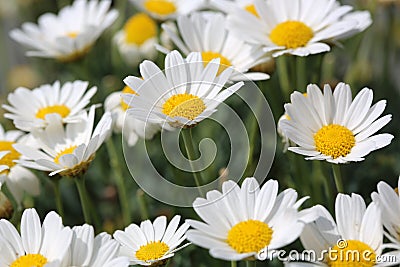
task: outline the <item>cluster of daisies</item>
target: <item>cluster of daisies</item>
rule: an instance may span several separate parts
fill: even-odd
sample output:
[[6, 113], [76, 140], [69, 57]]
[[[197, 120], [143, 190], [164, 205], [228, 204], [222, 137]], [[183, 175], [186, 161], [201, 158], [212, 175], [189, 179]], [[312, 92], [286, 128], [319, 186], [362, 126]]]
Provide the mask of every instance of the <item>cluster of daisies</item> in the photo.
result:
[[[129, 76], [124, 79], [124, 90], [109, 95], [104, 104], [105, 112], [96, 125], [94, 116], [100, 105], [90, 103], [98, 88], [85, 81], [46, 84], [34, 89], [18, 88], [9, 95], [3, 107], [6, 111], [5, 118], [10, 119], [18, 130], [5, 131], [0, 125], [0, 183], [5, 184], [20, 206], [24, 193], [39, 195], [40, 184], [32, 169], [44, 172], [50, 176], [70, 177], [79, 181], [88, 169], [98, 150], [114, 131], [121, 132], [129, 145], [133, 146], [139, 138], [150, 139], [163, 129], [170, 130], [193, 127], [216, 112], [218, 106], [242, 87], [245, 81], [268, 80], [270, 75], [253, 69], [282, 55], [305, 56], [330, 51], [331, 45], [366, 29], [371, 23], [370, 14], [332, 0], [131, 0], [141, 12], [134, 14], [115, 35], [113, 41], [125, 62], [135, 67], [139, 62], [140, 76]], [[300, 239], [305, 249], [321, 252], [327, 249], [355, 251], [368, 256], [361, 259], [335, 258], [328, 254], [318, 261], [308, 258], [299, 259], [307, 262], [286, 263], [295, 266], [388, 266], [400, 263], [400, 198], [399, 193], [383, 182], [378, 184], [378, 192], [372, 194], [373, 202], [367, 206], [361, 196], [339, 194], [336, 199], [334, 220], [325, 207], [319, 205], [300, 210], [307, 197], [299, 199], [295, 189], [287, 189], [278, 194], [278, 181], [268, 180], [261, 188], [256, 178], [245, 178], [241, 186], [231, 180], [222, 183], [222, 192], [212, 191], [194, 201], [193, 208], [202, 221], [188, 220], [180, 226], [180, 215], [175, 216], [169, 223], [164, 216], [116, 231], [112, 237], [104, 232], [95, 236], [93, 227], [87, 224], [71, 228], [63, 225], [61, 217], [54, 212], [48, 213], [42, 224], [35, 209], [24, 210], [19, 233], [8, 220], [0, 220], [0, 266], [95, 266], [164, 265], [175, 252], [191, 243], [207, 249], [214, 258], [233, 261], [246, 260], [251, 261], [273, 256], [274, 252]], [[391, 114], [381, 117], [386, 105], [384, 99], [373, 105], [373, 91], [367, 88], [361, 90], [353, 100], [350, 86], [340, 82], [334, 90], [327, 84], [322, 90], [316, 85], [308, 85], [306, 93], [294, 92], [277, 127], [286, 142], [289, 150], [313, 160], [325, 160], [334, 164], [363, 160], [368, 153], [391, 144], [392, 134], [375, 134], [391, 120]], [[118, 16], [108, 0], [75, 0], [72, 5], [62, 8], [58, 15], [48, 13], [39, 17], [38, 24], [28, 23], [10, 33], [13, 39], [31, 49], [26, 55], [56, 59], [66, 64], [84, 57], [106, 29], [114, 23]], [[163, 68], [154, 63], [159, 51], [166, 54]], [[383, 244], [384, 226], [389, 243]], [[346, 240], [346, 246], [339, 246], [339, 240]]]

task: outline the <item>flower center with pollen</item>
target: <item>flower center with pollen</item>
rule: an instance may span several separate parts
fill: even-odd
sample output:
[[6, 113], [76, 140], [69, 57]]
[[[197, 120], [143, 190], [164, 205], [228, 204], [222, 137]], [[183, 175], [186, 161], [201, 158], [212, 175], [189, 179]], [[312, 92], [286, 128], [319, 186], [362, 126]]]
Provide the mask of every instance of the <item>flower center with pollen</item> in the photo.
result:
[[[131, 88], [129, 86], [125, 86], [121, 93], [124, 94], [133, 94], [137, 95], [136, 91], [135, 91]], [[126, 104], [121, 96], [121, 103], [120, 101], [121, 108], [125, 111], [130, 107], [127, 103]]]
[[347, 240], [344, 245], [340, 244], [341, 246], [336, 245], [329, 251], [328, 256], [327, 263], [329, 267], [370, 267], [375, 266], [376, 262], [376, 255], [372, 248], [366, 244], [360, 241], [356, 240]]
[[69, 115], [70, 111], [70, 110], [67, 106], [63, 105], [52, 105], [54, 106], [50, 106], [42, 108], [39, 109], [36, 114], [36, 118], [43, 119], [45, 119], [46, 115], [49, 114], [57, 113], [58, 114], [63, 118], [67, 117]]
[[66, 33], [66, 36], [72, 39], [75, 39], [78, 35], [80, 33], [73, 31]]
[[175, 4], [171, 1], [167, 0], [147, 0], [146, 2], [145, 0], [144, 6], [147, 11], [153, 13], [160, 15], [168, 15], [176, 12], [176, 8]]
[[343, 126], [335, 124], [331, 124], [322, 127], [314, 136], [314, 140], [316, 148], [316, 150], [320, 152], [325, 155], [330, 156], [334, 159], [348, 155], [351, 151], [351, 150], [355, 145], [355, 138], [353, 133], [347, 128]]
[[135, 255], [138, 260], [145, 261], [150, 261], [159, 259], [163, 256], [169, 251], [169, 247], [166, 243], [158, 241], [152, 241], [147, 244], [142, 246], [136, 251], [136, 255]]
[[47, 259], [43, 256], [39, 254], [28, 254], [20, 257], [11, 264], [10, 267], [42, 267], [47, 263]]
[[162, 106], [162, 112], [166, 115], [170, 117], [183, 117], [189, 120], [193, 120], [203, 112], [206, 108], [204, 101], [195, 95], [185, 93], [183, 94], [179, 94], [171, 96]]
[[217, 74], [219, 75], [221, 73], [227, 68], [232, 65], [230, 61], [225, 57], [219, 53], [217, 53], [209, 51], [206, 51], [201, 53], [203, 62], [204, 63], [204, 67], [206, 67], [208, 63], [212, 60], [216, 58], [220, 58], [220, 66]]
[[77, 147], [76, 145], [72, 146], [71, 146], [59, 152], [54, 159], [54, 162], [58, 164], [60, 164], [60, 162], [59, 161], [61, 156], [68, 154], [72, 154]]
[[287, 48], [297, 48], [305, 46], [312, 38], [314, 35], [313, 30], [302, 22], [298, 21], [287, 21], [279, 24], [272, 30], [270, 34], [270, 38], [272, 42], [279, 46], [283, 46]]
[[126, 23], [124, 27], [125, 38], [125, 42], [129, 44], [134, 44], [140, 46], [148, 40], [156, 36], [157, 34], [157, 26], [155, 21], [146, 14], [140, 13], [131, 17]]
[[243, 221], [233, 226], [228, 233], [227, 242], [231, 247], [239, 253], [243, 253], [258, 252], [263, 249], [269, 245], [272, 239], [273, 230], [265, 223], [260, 221], [254, 220], [250, 220], [246, 221]]
[[257, 17], [259, 17], [259, 15], [256, 9], [254, 4], [250, 4], [246, 6], [245, 7], [244, 9], [248, 12], [252, 14]]
[[21, 155], [20, 153], [19, 153], [14, 149], [12, 145], [16, 143], [15, 142], [9, 141], [0, 141], [0, 151], [10, 151], [6, 155], [1, 158], [0, 159], [0, 165], [5, 165], [9, 167], [9, 169], [7, 170], [3, 170], [0, 174], [8, 174], [9, 170], [10, 169], [17, 164], [14, 161], [19, 159]]

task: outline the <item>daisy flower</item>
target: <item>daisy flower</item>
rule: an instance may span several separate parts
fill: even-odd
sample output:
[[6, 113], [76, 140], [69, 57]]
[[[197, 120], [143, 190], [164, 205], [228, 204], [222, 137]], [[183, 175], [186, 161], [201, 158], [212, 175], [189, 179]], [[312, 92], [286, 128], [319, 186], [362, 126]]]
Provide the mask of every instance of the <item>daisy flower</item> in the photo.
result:
[[353, 100], [349, 85], [340, 82], [336, 87], [333, 93], [329, 85], [324, 85], [324, 93], [322, 93], [319, 87], [315, 85], [308, 85], [307, 90], [307, 98], [298, 92], [294, 92], [291, 96], [291, 103], [285, 105], [285, 110], [291, 119], [282, 121], [281, 127], [286, 136], [299, 147], [289, 147], [289, 150], [299, 154], [307, 156], [307, 160], [325, 160], [332, 163], [344, 163], [354, 161], [362, 161], [366, 155], [373, 151], [386, 146], [391, 142], [393, 136], [389, 134], [383, 134], [373, 135], [388, 123], [391, 119], [391, 115], [387, 115], [379, 118], [386, 106], [386, 101], [382, 100], [371, 107], [373, 99], [373, 93], [371, 89], [367, 88], [362, 89]]
[[[177, 20], [177, 27], [182, 38], [167, 24], [162, 25], [165, 32], [175, 44], [186, 56], [191, 52], [200, 52], [205, 66], [214, 58], [219, 58], [221, 66], [218, 73], [220, 73], [230, 65], [238, 72], [233, 73], [232, 80], [240, 80], [244, 78], [242, 73], [244, 73], [247, 79], [252, 80], [265, 80], [269, 78], [269, 75], [262, 73], [248, 73], [249, 69], [270, 59], [259, 45], [252, 45], [244, 42], [242, 38], [238, 38], [226, 29], [226, 19], [224, 15], [220, 13], [208, 12], [200, 12], [187, 16], [180, 16]], [[162, 47], [157, 47], [162, 51], [166, 53], [170, 51]]]
[[85, 55], [103, 32], [107, 28], [116, 20], [118, 13], [116, 10], [109, 10], [112, 1], [106, 0], [99, 1], [95, 0], [88, 1], [84, 0], [76, 0], [71, 6], [67, 6], [61, 9], [58, 15], [47, 13], [39, 17], [38, 21], [38, 25], [28, 22], [23, 24], [21, 29], [15, 29], [10, 32], [10, 36], [16, 41], [32, 49], [32, 51], [28, 51], [26, 55], [35, 57], [54, 58], [63, 61], [73, 61], [78, 59]]
[[291, 118], [285, 113], [279, 119], [277, 125], [277, 131], [282, 140], [283, 146], [283, 152], [286, 152], [288, 149], [290, 145], [290, 143], [289, 139], [285, 134], [282, 128], [281, 122], [282, 124], [282, 122], [287, 120]]
[[158, 41], [157, 38], [157, 23], [150, 17], [144, 13], [137, 13], [130, 18], [125, 24], [122, 30], [121, 30], [115, 35], [114, 40], [124, 61], [133, 66], [138, 65], [143, 59], [147, 59], [152, 60], [157, 56], [157, 50], [154, 48]]
[[185, 60], [178, 51], [172, 51], [165, 57], [165, 73], [154, 63], [150, 61], [144, 61], [140, 66], [140, 71], [142, 78], [130, 76], [124, 79], [125, 84], [131, 88], [138, 88], [137, 95], [133, 94], [123, 94], [124, 101], [131, 107], [127, 112], [136, 118], [147, 123], [157, 123], [163, 125], [167, 122], [174, 127], [190, 127], [195, 125], [215, 112], [217, 106], [239, 89], [244, 83], [240, 82], [233, 85], [226, 89], [222, 90], [225, 84], [233, 72], [233, 68], [227, 68], [217, 77], [220, 59], [214, 59], [206, 66], [203, 64], [200, 53], [191, 53]]
[[306, 225], [300, 237], [301, 242], [307, 251], [314, 251], [318, 257], [324, 256], [324, 260], [310, 258], [308, 263], [291, 263], [284, 265], [289, 267], [300, 266], [325, 266], [329, 267], [344, 266], [361, 266], [365, 267], [394, 265], [398, 263], [380, 262], [385, 260], [386, 254], [382, 255], [383, 243], [383, 230], [380, 217], [380, 211], [376, 204], [372, 203], [367, 207], [361, 196], [356, 194], [349, 195], [339, 194], [336, 199], [335, 209], [336, 217], [336, 222], [324, 207], [318, 206], [320, 216], [316, 221]]
[[0, 220], [0, 232], [1, 236], [0, 241], [1, 252], [2, 256], [0, 260], [1, 266], [9, 266], [13, 267], [20, 266], [34, 266], [38, 267], [49, 266], [61, 266], [68, 256], [70, 246], [72, 238], [72, 230], [68, 227], [63, 226], [61, 217], [54, 212], [47, 213], [42, 225], [35, 209], [28, 209], [23, 212], [20, 229], [21, 234], [19, 234], [15, 227], [8, 221], [4, 219]]
[[254, 0], [210, 0], [210, 5], [215, 8], [225, 13], [230, 13], [234, 12], [235, 9], [239, 8], [245, 10], [250, 13], [257, 17], [259, 17], [259, 15], [254, 4]]
[[61, 86], [60, 82], [56, 81], [53, 85], [46, 84], [32, 90], [23, 87], [17, 88], [14, 92], [9, 94], [7, 99], [10, 104], [4, 104], [2, 107], [9, 112], [4, 115], [7, 118], [13, 120], [15, 126], [24, 131], [33, 131], [34, 129], [43, 128], [48, 125], [48, 114], [55, 114], [64, 123], [75, 123], [81, 121], [85, 113], [84, 108], [89, 104], [92, 97], [97, 92], [97, 87], [93, 87], [88, 90], [87, 89], [89, 83], [77, 80], [73, 82], [67, 82]]
[[121, 245], [120, 254], [129, 258], [131, 265], [156, 266], [164, 264], [169, 258], [173, 257], [175, 252], [185, 247], [191, 243], [188, 243], [180, 247], [178, 247], [186, 238], [185, 234], [190, 225], [184, 223], [178, 228], [180, 220], [180, 216], [176, 214], [167, 227], [167, 220], [165, 216], [161, 216], [155, 219], [152, 223], [148, 220], [142, 222], [140, 225], [132, 224], [126, 227], [124, 231], [119, 230], [114, 233], [114, 237]]
[[64, 128], [61, 122], [57, 119], [55, 115], [48, 115], [49, 125], [42, 131], [33, 132], [34, 136], [38, 139], [39, 145], [41, 149], [36, 149], [26, 145], [18, 144], [14, 145], [15, 149], [27, 158], [19, 160], [18, 163], [29, 168], [50, 172], [50, 176], [57, 174], [64, 176], [69, 176], [73, 177], [81, 175], [87, 170], [97, 151], [101, 145], [109, 135], [111, 130], [112, 122], [111, 114], [107, 112], [104, 114], [94, 130], [93, 129], [95, 110], [95, 106], [92, 106], [82, 122], [69, 124]]
[[129, 261], [127, 257], [122, 257], [118, 256], [120, 246], [118, 242], [112, 239], [110, 235], [106, 233], [101, 233], [95, 237], [93, 227], [86, 224], [85, 225], [73, 227], [73, 236], [71, 244], [71, 258], [68, 266], [103, 267], [129, 267]]
[[237, 8], [228, 15], [228, 28], [232, 30], [237, 36], [251, 43], [262, 45], [265, 52], [271, 52], [274, 57], [284, 54], [290, 54], [298, 56], [305, 56], [325, 52], [331, 50], [328, 44], [362, 31], [372, 23], [369, 12], [351, 12], [353, 7], [346, 5], [340, 5], [338, 1], [334, 0], [272, 0], [268, 1], [260, 0], [254, 0], [255, 9], [258, 17], [251, 14], [245, 10]]
[[146, 123], [131, 116], [126, 116], [126, 110], [130, 107], [122, 100], [121, 94], [137, 94], [134, 90], [127, 86], [120, 92], [116, 92], [112, 93], [106, 98], [104, 106], [106, 111], [110, 112], [113, 118], [113, 128], [115, 132], [119, 133], [123, 131], [123, 135], [126, 140], [128, 145], [131, 146], [135, 145], [139, 137], [146, 139], [152, 139], [161, 129], [159, 124]]
[[241, 188], [233, 181], [227, 181], [222, 184], [222, 193], [216, 190], [208, 192], [206, 198], [197, 198], [193, 204], [194, 209], [204, 222], [193, 220], [186, 220], [194, 229], [187, 232], [187, 239], [198, 246], [208, 249], [212, 256], [219, 259], [236, 261], [246, 259], [260, 259], [267, 248], [269, 252], [285, 246], [291, 243], [299, 237], [306, 222], [313, 220], [313, 213], [311, 209], [299, 212], [298, 209], [307, 198], [307, 196], [297, 201], [297, 192], [289, 188], [278, 195], [278, 182], [274, 180], [269, 180], [261, 188], [255, 178], [245, 178]]
[[141, 10], [147, 13], [154, 18], [158, 20], [163, 20], [173, 19], [180, 15], [184, 15], [189, 14], [194, 11], [204, 8], [207, 0], [189, 0], [191, 1], [183, 0], [131, 0], [131, 2]]
[[16, 162], [24, 157], [12, 147], [16, 144], [25, 144], [33, 146], [32, 141], [29, 135], [24, 135], [23, 132], [14, 130], [6, 132], [0, 123], [0, 186], [5, 184], [15, 199], [18, 204], [20, 204], [23, 198], [25, 192], [33, 196], [37, 196], [40, 192], [40, 185], [38, 179], [34, 173], [33, 173]]

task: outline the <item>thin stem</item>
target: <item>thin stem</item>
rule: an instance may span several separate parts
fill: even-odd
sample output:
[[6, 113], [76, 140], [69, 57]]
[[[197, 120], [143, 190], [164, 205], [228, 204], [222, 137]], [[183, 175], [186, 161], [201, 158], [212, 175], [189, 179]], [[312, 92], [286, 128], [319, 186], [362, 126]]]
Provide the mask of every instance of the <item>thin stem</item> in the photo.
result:
[[304, 57], [297, 56], [296, 59], [296, 83], [297, 81], [296, 88], [297, 86], [296, 90], [302, 92], [305, 90], [307, 80], [306, 73], [306, 58]]
[[149, 218], [148, 210], [147, 209], [147, 205], [144, 196], [144, 191], [142, 189], [138, 189], [136, 195], [140, 210], [141, 218], [143, 220], [145, 220]]
[[122, 215], [125, 226], [129, 225], [131, 222], [131, 216], [130, 207], [125, 184], [124, 178], [122, 172], [122, 166], [120, 166], [120, 162], [113, 140], [110, 138], [106, 143], [107, 148], [109, 156], [110, 164], [112, 168], [114, 176], [114, 180], [118, 190], [119, 201], [121, 206]]
[[88, 195], [85, 184], [85, 180], [84, 177], [76, 177], [74, 179], [77, 187], [81, 202], [81, 205], [83, 213], [85, 220], [86, 223], [91, 224], [92, 222], [90, 214], [90, 205], [88, 197]]
[[60, 189], [60, 179], [58, 179], [56, 178], [53, 182], [54, 193], [56, 202], [56, 206], [58, 214], [63, 218], [64, 216], [64, 211], [63, 206], [62, 197]]
[[288, 98], [292, 90], [290, 84], [288, 70], [287, 62], [286, 59], [288, 59], [284, 56], [280, 56], [277, 60], [277, 69], [279, 80], [279, 82], [281, 89], [283, 92], [285, 99], [285, 101], [289, 99]]
[[199, 172], [195, 171], [194, 160], [198, 158], [196, 151], [194, 148], [193, 139], [191, 129], [183, 129], [182, 134], [188, 158], [193, 171], [193, 174], [195, 182], [200, 194], [200, 196], [204, 197], [204, 194], [201, 189], [201, 184], [203, 180], [202, 177], [201, 172]]
[[332, 164], [331, 163], [333, 172], [336, 188], [338, 193], [342, 193], [344, 192], [342, 178], [341, 174], [340, 167], [338, 164]]
[[237, 262], [235, 261], [231, 261], [231, 267], [237, 267]]
[[256, 261], [246, 261], [246, 266], [249, 267], [255, 267], [256, 265]]

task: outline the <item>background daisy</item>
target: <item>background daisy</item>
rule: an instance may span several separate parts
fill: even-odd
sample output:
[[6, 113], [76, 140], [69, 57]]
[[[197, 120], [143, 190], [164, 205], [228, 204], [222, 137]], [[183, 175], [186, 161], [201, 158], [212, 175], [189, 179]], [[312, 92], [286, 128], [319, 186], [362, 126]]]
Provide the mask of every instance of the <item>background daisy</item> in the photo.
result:
[[373, 135], [391, 121], [391, 115], [386, 115], [380, 118], [379, 117], [383, 112], [386, 106], [386, 101], [382, 100], [372, 106], [373, 97], [373, 93], [371, 89], [367, 88], [362, 89], [353, 100], [351, 94], [351, 90], [348, 84], [340, 83], [335, 88], [333, 94], [330, 85], [325, 85], [323, 94], [318, 86], [310, 84], [307, 88], [307, 98], [298, 92], [294, 92], [291, 96], [291, 103], [285, 105], [285, 109], [291, 120], [284, 120], [280, 122], [281, 129], [289, 139], [298, 145], [298, 147], [288, 147], [289, 150], [299, 154], [304, 155], [310, 160], [325, 160], [332, 163], [344, 163], [354, 161], [362, 161], [366, 155], [375, 150], [379, 149], [388, 145], [394, 137], [390, 134], [383, 134]]

